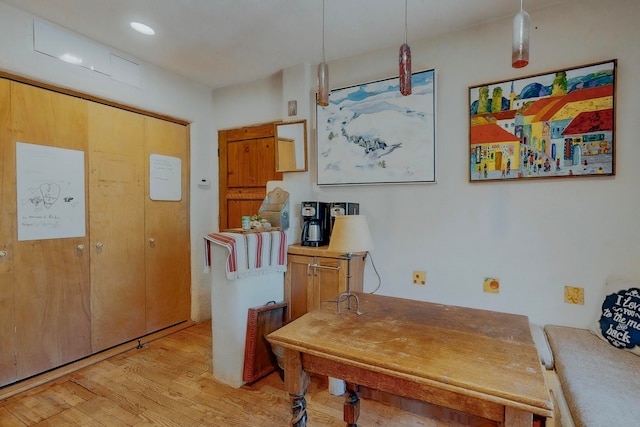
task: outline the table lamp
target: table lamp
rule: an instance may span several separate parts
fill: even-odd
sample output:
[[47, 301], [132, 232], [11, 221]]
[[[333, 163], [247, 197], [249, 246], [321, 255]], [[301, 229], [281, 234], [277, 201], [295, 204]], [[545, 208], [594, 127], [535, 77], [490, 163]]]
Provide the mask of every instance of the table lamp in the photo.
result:
[[366, 216], [362, 215], [336, 215], [328, 249], [329, 251], [342, 252], [347, 260], [347, 289], [337, 297], [337, 310], [340, 314], [340, 302], [346, 299], [348, 309], [351, 310], [351, 298], [355, 299], [356, 307], [356, 312], [358, 315], [362, 314], [359, 310], [359, 300], [357, 295], [351, 293], [350, 285], [351, 275], [351, 259], [354, 252], [366, 252], [374, 248], [372, 238], [370, 233]]

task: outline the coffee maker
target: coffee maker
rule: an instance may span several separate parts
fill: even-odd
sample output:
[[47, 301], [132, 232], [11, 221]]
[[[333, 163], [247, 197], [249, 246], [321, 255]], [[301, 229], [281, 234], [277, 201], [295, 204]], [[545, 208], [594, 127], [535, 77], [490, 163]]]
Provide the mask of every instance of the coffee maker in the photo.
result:
[[330, 228], [330, 232], [332, 232], [336, 216], [345, 215], [359, 215], [359, 203], [347, 202], [331, 202], [329, 207], [330, 215], [330, 222], [329, 226]]
[[317, 247], [329, 244], [330, 234], [329, 204], [324, 202], [316, 201], [303, 201], [301, 204], [301, 218], [302, 222], [301, 243], [302, 246], [310, 246]]

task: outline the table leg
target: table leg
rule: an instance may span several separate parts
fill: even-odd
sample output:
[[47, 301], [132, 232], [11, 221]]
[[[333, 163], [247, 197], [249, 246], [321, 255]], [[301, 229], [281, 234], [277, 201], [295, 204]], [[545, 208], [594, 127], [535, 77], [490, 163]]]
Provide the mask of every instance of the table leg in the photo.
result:
[[292, 410], [293, 416], [291, 422], [291, 427], [306, 427], [307, 418], [306, 405], [305, 394], [297, 395], [292, 395]]
[[310, 382], [309, 375], [302, 369], [302, 358], [300, 352], [285, 348], [284, 354], [285, 387], [292, 399], [292, 414], [291, 427], [306, 427], [307, 417], [305, 395]]
[[343, 418], [346, 423], [347, 427], [357, 427], [356, 423], [360, 413], [360, 402], [359, 398], [357, 394], [357, 385], [351, 383], [347, 383], [347, 388], [343, 412]]

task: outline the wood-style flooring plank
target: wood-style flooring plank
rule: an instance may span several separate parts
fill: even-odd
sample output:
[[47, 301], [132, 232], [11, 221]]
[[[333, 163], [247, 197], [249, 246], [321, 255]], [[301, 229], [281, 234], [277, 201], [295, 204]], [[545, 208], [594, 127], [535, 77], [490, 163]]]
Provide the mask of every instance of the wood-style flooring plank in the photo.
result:
[[[0, 425], [10, 427], [52, 426], [149, 427], [155, 426], [178, 427], [245, 427], [252, 425], [263, 427], [289, 426], [290, 417], [290, 398], [278, 373], [274, 372], [254, 383], [235, 389], [215, 381], [212, 376], [212, 355], [211, 322], [203, 322], [146, 344], [143, 348], [130, 350], [4, 400], [0, 402]], [[362, 399], [358, 426], [411, 427], [448, 427], [456, 424], [413, 414], [379, 402]], [[331, 396], [326, 379], [313, 377], [307, 395], [308, 427], [343, 427], [345, 423], [342, 419], [343, 397]]]
[[22, 422], [8, 410], [4, 407], [0, 407], [0, 426], [7, 427], [24, 427], [28, 424]]

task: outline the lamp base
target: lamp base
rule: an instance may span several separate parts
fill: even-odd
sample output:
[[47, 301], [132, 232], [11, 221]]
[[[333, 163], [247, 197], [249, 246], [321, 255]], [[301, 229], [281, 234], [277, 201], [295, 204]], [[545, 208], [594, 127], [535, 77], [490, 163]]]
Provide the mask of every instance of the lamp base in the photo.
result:
[[357, 315], [359, 315], [363, 314], [363, 313], [359, 311], [359, 300], [357, 296], [358, 295], [352, 294], [350, 291], [339, 294], [337, 298], [337, 312], [339, 315], [340, 311], [340, 303], [344, 300], [346, 299], [347, 303], [347, 307], [350, 311], [352, 308], [351, 303], [351, 299], [352, 297], [355, 301], [355, 311]]

